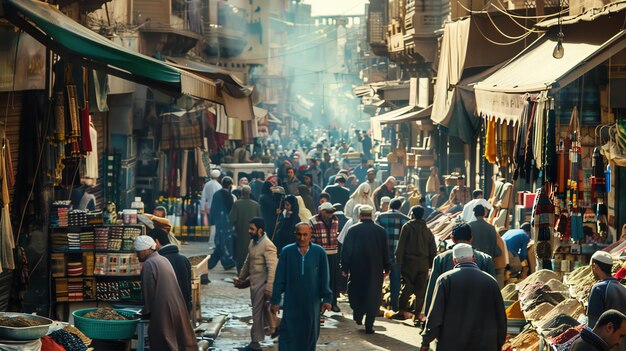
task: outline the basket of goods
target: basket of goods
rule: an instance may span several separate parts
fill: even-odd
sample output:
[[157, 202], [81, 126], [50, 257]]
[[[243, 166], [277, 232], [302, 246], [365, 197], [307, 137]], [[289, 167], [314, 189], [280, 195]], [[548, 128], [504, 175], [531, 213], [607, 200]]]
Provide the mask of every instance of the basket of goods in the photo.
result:
[[13, 340], [33, 340], [38, 339], [44, 336], [48, 333], [49, 326], [54, 322], [47, 318], [28, 314], [20, 313], [0, 312], [0, 339]]
[[93, 339], [110, 340], [125, 340], [133, 338], [139, 320], [133, 311], [107, 308], [89, 308], [75, 311], [71, 314], [74, 316], [75, 326], [88, 337]]

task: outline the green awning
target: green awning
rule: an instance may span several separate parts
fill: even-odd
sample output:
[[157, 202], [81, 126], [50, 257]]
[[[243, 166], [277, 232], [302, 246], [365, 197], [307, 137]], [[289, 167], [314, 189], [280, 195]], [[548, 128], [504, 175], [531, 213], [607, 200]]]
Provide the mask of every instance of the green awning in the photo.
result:
[[4, 16], [15, 25], [29, 34], [52, 50], [62, 55], [69, 55], [78, 60], [81, 64], [105, 71], [110, 74], [142, 84], [167, 91], [185, 94], [219, 103], [223, 103], [214, 82], [150, 57], [129, 50], [96, 33], [76, 22], [62, 13], [52, 5], [37, 0], [2, 0]]

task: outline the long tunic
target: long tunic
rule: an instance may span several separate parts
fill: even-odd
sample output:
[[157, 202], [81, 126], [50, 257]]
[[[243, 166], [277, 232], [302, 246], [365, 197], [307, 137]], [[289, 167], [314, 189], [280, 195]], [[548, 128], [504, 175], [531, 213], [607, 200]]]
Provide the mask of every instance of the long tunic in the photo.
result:
[[380, 226], [368, 219], [355, 225], [349, 229], [342, 247], [341, 266], [342, 272], [349, 273], [348, 286], [348, 293], [350, 304], [353, 310], [361, 313], [374, 314], [379, 310], [381, 300], [382, 288], [384, 277], [383, 273], [390, 270], [390, 261], [386, 231]]
[[278, 305], [283, 300], [283, 316], [280, 326], [279, 347], [280, 351], [310, 351], [315, 350], [320, 330], [320, 311], [322, 303], [331, 303], [332, 293], [329, 284], [329, 275], [328, 260], [324, 249], [318, 245], [311, 243], [306, 253], [303, 256], [299, 248], [295, 243], [284, 247], [280, 255], [275, 277], [271, 304]]
[[158, 351], [179, 351], [184, 350], [197, 351], [197, 344], [183, 297], [178, 284], [174, 270], [168, 260], [154, 251], [144, 262], [141, 274], [142, 290], [144, 301], [144, 306], [141, 313], [149, 316], [150, 320], [148, 334], [151, 350]]
[[503, 300], [496, 280], [486, 273], [481, 271], [474, 263], [464, 263], [459, 265], [454, 269], [441, 275], [436, 284], [433, 302], [427, 317], [427, 322], [422, 335], [422, 345], [427, 345], [434, 340], [438, 339], [437, 351], [477, 350], [486, 351], [500, 351], [505, 341], [507, 324]]
[[255, 201], [248, 199], [239, 199], [234, 203], [229, 216], [230, 222], [234, 225], [236, 237], [235, 240], [235, 259], [238, 271], [240, 271], [245, 261], [248, 251], [248, 246], [250, 242], [250, 236], [248, 233], [248, 229], [250, 220], [255, 217], [261, 217], [261, 212], [259, 204]]

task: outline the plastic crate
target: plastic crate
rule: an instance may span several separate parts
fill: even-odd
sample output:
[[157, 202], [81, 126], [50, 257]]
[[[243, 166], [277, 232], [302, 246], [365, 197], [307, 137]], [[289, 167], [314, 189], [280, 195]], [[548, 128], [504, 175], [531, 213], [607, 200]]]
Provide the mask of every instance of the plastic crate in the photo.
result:
[[[89, 308], [74, 311], [73, 313], [75, 326], [88, 337], [93, 339], [108, 340], [128, 340], [134, 337], [139, 319], [129, 320], [101, 320], [82, 317], [85, 313], [96, 310], [95, 308]], [[114, 309], [115, 311], [125, 316], [130, 317], [134, 317], [134, 312], [130, 311]]]

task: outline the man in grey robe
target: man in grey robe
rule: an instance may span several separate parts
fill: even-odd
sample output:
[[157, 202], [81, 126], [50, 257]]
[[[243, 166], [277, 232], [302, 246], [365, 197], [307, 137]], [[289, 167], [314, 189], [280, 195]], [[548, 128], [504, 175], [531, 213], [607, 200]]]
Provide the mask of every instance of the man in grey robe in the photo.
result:
[[238, 271], [240, 273], [248, 254], [248, 249], [250, 241], [250, 237], [248, 231], [248, 227], [251, 219], [255, 217], [260, 217], [261, 215], [260, 205], [255, 201], [251, 199], [250, 200], [251, 188], [246, 185], [241, 188], [241, 198], [235, 201], [229, 215], [229, 219], [235, 229], [236, 238], [235, 239], [235, 259]]
[[151, 351], [197, 351], [198, 347], [187, 309], [172, 266], [168, 260], [156, 252], [156, 243], [152, 238], [146, 235], [141, 235], [134, 240], [134, 247], [139, 261], [143, 263], [141, 275], [141, 280], [144, 305], [141, 311], [142, 318], [149, 318], [148, 336]]

